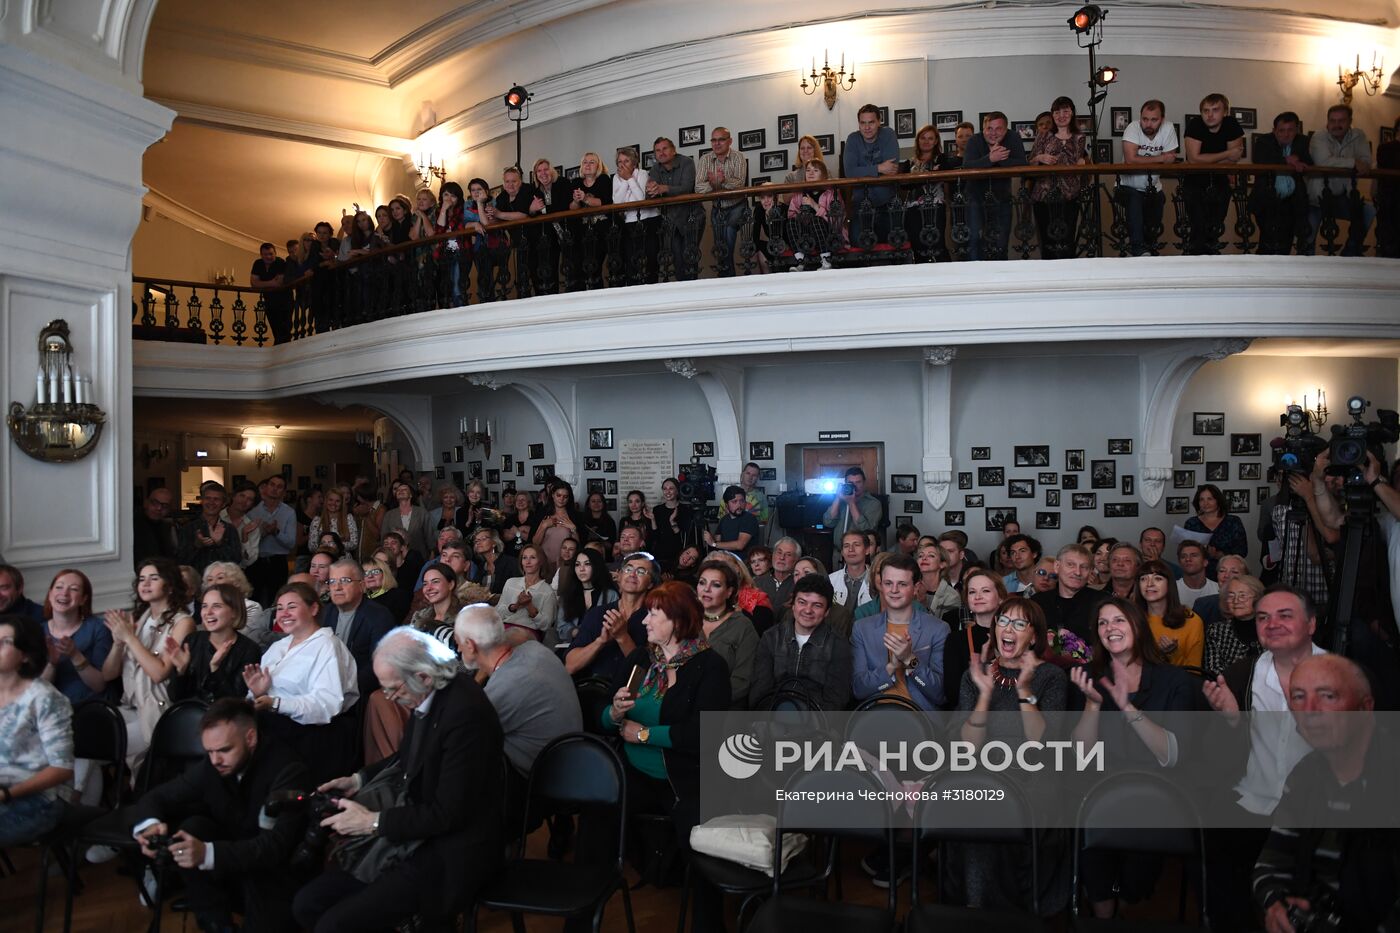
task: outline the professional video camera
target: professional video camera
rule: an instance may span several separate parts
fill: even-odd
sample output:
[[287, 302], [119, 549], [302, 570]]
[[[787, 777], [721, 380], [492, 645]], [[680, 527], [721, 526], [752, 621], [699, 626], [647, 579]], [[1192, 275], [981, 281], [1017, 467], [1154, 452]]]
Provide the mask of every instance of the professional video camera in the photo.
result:
[[679, 465], [677, 478], [679, 489], [679, 499], [693, 506], [703, 506], [716, 499], [717, 470], [713, 466], [702, 462], [696, 457], [689, 463]]
[[1317, 455], [1328, 448], [1327, 441], [1312, 430], [1312, 415], [1300, 406], [1292, 403], [1280, 417], [1280, 424], [1284, 429], [1283, 437], [1273, 442], [1275, 450], [1275, 466], [1284, 473], [1311, 474]]
[[1374, 453], [1378, 460], [1384, 460], [1383, 445], [1400, 440], [1400, 412], [1377, 409], [1377, 420], [1367, 424], [1363, 422], [1363, 415], [1371, 403], [1360, 396], [1352, 396], [1347, 403], [1347, 413], [1353, 419], [1351, 424], [1333, 425], [1328, 474], [1343, 477], [1343, 488], [1349, 505], [1355, 505], [1358, 498], [1370, 499], [1370, 489], [1364, 478], [1368, 452]]
[[264, 808], [267, 816], [275, 819], [285, 810], [300, 810], [305, 813], [307, 821], [303, 837], [292, 854], [290, 864], [294, 867], [306, 867], [320, 864], [330, 833], [329, 829], [321, 825], [321, 820], [341, 811], [335, 797], [317, 792], [301, 792], [289, 790], [275, 793], [269, 798]]

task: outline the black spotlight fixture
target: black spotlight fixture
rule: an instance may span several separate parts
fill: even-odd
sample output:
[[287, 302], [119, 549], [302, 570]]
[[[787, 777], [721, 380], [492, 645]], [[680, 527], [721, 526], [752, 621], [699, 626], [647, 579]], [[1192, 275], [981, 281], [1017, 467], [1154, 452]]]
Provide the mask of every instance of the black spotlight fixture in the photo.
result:
[[1099, 67], [1094, 74], [1093, 79], [1094, 84], [1099, 87], [1105, 87], [1117, 81], [1120, 75], [1120, 70], [1113, 66], [1105, 65]]
[[531, 98], [530, 94], [523, 86], [515, 85], [503, 96], [504, 103], [508, 110], [515, 111], [520, 110], [526, 106]]
[[1099, 6], [1091, 4], [1080, 8], [1069, 18], [1068, 23], [1076, 34], [1084, 35], [1090, 33], [1102, 20], [1104, 13]]
[[515, 124], [515, 129], [517, 156], [515, 164], [515, 168], [520, 168], [522, 144], [522, 125], [529, 117], [528, 105], [532, 97], [525, 87], [517, 84], [511, 87], [506, 93], [503, 98], [508, 118]]

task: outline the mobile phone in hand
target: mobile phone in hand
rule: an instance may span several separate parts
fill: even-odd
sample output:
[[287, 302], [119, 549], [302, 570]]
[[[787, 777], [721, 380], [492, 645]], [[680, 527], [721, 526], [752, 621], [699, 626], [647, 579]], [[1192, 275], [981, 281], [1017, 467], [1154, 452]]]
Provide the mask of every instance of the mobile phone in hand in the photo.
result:
[[640, 665], [634, 665], [628, 680], [627, 687], [628, 697], [634, 700], [638, 697], [641, 686], [645, 676], [645, 669]]

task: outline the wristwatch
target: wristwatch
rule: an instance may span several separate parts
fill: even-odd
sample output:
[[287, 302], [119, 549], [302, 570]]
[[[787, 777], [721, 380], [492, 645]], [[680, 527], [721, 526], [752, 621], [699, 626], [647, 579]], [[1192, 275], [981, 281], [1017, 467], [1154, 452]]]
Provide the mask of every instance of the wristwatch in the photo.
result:
[[376, 814], [371, 827], [371, 834], [377, 836], [379, 832], [380, 822], [380, 815]]
[[637, 734], [637, 739], [640, 744], [648, 744], [649, 741], [650, 731], [649, 727], [645, 726], [641, 726]]
[[277, 696], [272, 698], [273, 702], [272, 708], [274, 712], [280, 712], [280, 707], [281, 697]]
[[1034, 695], [1028, 696], [1018, 696], [1018, 700], [1020, 704], [1034, 706], [1038, 706], [1038, 697]]
[[906, 671], [912, 671], [918, 667], [918, 660], [917, 656], [912, 656], [904, 665]]

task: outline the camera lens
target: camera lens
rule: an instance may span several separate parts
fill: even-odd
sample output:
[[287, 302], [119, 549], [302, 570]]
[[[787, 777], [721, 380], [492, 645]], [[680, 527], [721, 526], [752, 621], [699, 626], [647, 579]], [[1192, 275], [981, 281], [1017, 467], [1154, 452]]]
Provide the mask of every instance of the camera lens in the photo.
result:
[[1334, 446], [1332, 456], [1333, 466], [1353, 466], [1361, 464], [1365, 459], [1366, 448], [1362, 441], [1352, 438], [1338, 439]]

